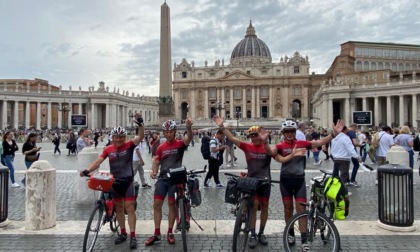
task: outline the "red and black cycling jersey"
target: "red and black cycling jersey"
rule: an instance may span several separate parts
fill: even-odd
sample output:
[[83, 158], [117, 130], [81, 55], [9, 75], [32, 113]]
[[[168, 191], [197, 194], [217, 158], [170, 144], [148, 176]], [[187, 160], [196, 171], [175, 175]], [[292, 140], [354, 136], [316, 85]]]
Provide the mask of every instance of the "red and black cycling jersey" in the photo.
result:
[[123, 144], [120, 148], [116, 148], [113, 144], [106, 147], [103, 151], [100, 157], [105, 158], [109, 158], [110, 171], [112, 175], [113, 174], [115, 178], [119, 178], [132, 177], [133, 175], [132, 161], [133, 157], [133, 152], [136, 146], [132, 140], [131, 140]]
[[264, 145], [256, 145], [249, 143], [241, 142], [239, 148], [243, 150], [246, 158], [248, 171], [248, 176], [257, 178], [261, 179], [270, 178], [270, 166], [272, 158], [271, 156], [267, 154], [265, 150]]
[[[304, 173], [305, 166], [306, 156], [295, 156], [289, 161], [282, 164], [281, 169], [281, 177], [305, 177], [305, 171]], [[285, 157], [291, 154], [295, 146], [298, 148], [304, 148], [310, 151], [311, 147], [311, 141], [293, 140], [293, 142], [289, 143], [285, 141], [276, 145], [276, 149], [281, 156]]]
[[184, 153], [186, 149], [186, 147], [183, 141], [174, 139], [170, 144], [166, 140], [164, 143], [160, 144], [156, 151], [156, 153], [155, 160], [160, 161], [160, 170], [159, 177], [161, 177], [168, 173], [170, 168], [176, 168], [182, 166], [182, 162]]

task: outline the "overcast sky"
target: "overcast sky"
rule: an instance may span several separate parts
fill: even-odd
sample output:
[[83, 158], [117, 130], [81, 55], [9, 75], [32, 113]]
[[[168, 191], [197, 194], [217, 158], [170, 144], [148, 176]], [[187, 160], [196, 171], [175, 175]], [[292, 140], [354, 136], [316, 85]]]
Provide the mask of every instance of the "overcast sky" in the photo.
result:
[[[53, 85], [62, 85], [66, 90], [71, 84], [74, 90], [80, 86], [85, 90], [93, 84], [97, 89], [99, 81], [104, 81], [112, 90], [114, 86], [143, 95], [158, 96], [159, 65], [160, 8], [164, 1], [154, 0], [0, 0], [0, 78], [32, 79], [37, 78], [48, 80]], [[206, 59], [211, 64], [218, 59], [224, 59], [228, 64], [233, 47], [244, 37], [250, 18], [255, 28], [257, 36], [265, 42], [269, 48], [274, 62], [279, 62], [280, 56], [291, 55], [297, 50], [303, 55], [308, 55], [312, 70], [320, 74], [326, 71], [339, 51], [339, 44], [350, 40], [420, 44], [420, 1], [416, 0], [381, 1], [377, 0], [353, 0], [349, 1], [317, 0], [304, 1], [294, 0], [167, 0], [171, 10], [172, 48], [172, 62], [179, 62], [184, 58], [195, 61], [196, 66], [203, 66]]]

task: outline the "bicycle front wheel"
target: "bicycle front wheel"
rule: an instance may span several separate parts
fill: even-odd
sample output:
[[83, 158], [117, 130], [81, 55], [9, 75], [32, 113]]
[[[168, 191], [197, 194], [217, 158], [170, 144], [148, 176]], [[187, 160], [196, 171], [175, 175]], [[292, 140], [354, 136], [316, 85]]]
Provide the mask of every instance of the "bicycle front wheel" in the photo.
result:
[[[327, 251], [338, 252], [340, 248], [340, 240], [338, 231], [331, 219], [322, 213], [318, 213], [316, 218], [308, 219], [309, 212], [305, 211], [292, 216], [286, 225], [283, 234], [283, 243], [284, 247], [287, 252], [294, 251], [303, 251], [304, 246], [312, 251]], [[330, 235], [320, 235], [324, 233]]]
[[83, 252], [89, 251], [89, 252], [93, 250], [97, 237], [101, 227], [101, 224], [104, 212], [101, 204], [96, 204], [91, 214], [86, 228], [83, 245]]
[[248, 239], [249, 231], [250, 220], [252, 216], [251, 215], [251, 206], [249, 200], [245, 199], [241, 201], [241, 203], [237, 212], [236, 216], [235, 227], [234, 225], [233, 244], [232, 249], [234, 252], [239, 251], [245, 251]]
[[184, 199], [179, 199], [178, 205], [179, 204], [180, 217], [181, 229], [181, 233], [183, 245], [183, 251], [186, 252], [187, 252], [187, 246], [186, 229], [186, 219], [185, 210], [186, 210], [185, 206]]

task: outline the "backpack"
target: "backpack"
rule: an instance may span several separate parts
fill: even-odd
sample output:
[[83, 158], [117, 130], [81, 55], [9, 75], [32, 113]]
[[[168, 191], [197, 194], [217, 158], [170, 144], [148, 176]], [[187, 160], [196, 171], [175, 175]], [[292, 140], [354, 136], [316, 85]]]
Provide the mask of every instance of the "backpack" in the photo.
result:
[[329, 177], [325, 183], [324, 192], [327, 198], [334, 201], [334, 215], [335, 219], [342, 220], [344, 220], [348, 215], [350, 202], [348, 196], [348, 191], [347, 189], [339, 178], [335, 177]]
[[204, 135], [201, 140], [201, 152], [204, 159], [206, 160], [210, 159], [211, 153], [210, 146], [210, 142], [211, 138], [208, 136]]
[[225, 203], [234, 204], [236, 204], [239, 198], [238, 190], [237, 186], [238, 178], [236, 177], [231, 177], [230, 179], [229, 177], [227, 184], [226, 183], [225, 199]]
[[199, 180], [196, 178], [189, 178], [187, 183], [188, 189], [188, 191], [190, 195], [191, 202], [191, 206], [194, 207], [201, 205], [202, 200], [201, 193], [199, 189]]
[[370, 147], [371, 150], [376, 151], [378, 149], [379, 145], [379, 140], [380, 140], [379, 136], [379, 132], [378, 132], [373, 135]]
[[420, 151], [420, 140], [419, 135], [417, 135], [414, 140], [413, 143], [413, 150], [416, 151]]

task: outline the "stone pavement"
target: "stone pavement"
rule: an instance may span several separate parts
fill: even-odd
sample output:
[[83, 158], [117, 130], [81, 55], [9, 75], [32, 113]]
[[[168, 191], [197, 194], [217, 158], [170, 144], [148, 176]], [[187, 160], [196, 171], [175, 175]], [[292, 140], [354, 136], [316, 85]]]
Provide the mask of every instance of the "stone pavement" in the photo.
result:
[[[67, 152], [62, 143], [62, 154], [53, 156], [53, 143], [41, 143], [42, 148], [41, 159], [48, 160], [57, 170], [57, 227], [52, 229], [38, 232], [31, 232], [24, 230], [25, 210], [25, 190], [21, 188], [9, 188], [9, 216], [10, 224], [5, 228], [0, 229], [0, 251], [80, 251], [85, 226], [93, 204], [81, 205], [75, 204], [76, 193], [75, 180], [83, 178], [78, 177], [77, 172], [82, 167], [77, 167], [77, 156], [66, 156]], [[420, 232], [420, 224], [416, 221], [417, 231], [412, 233], [396, 233], [382, 230], [375, 225], [378, 218], [377, 188], [374, 184], [376, 174], [359, 171], [357, 180], [361, 187], [348, 189], [352, 192], [351, 198], [350, 215], [346, 221], [336, 222], [339, 231], [342, 236], [342, 245], [343, 251], [356, 251], [360, 250], [371, 251], [420, 251], [420, 244], [417, 239]], [[189, 241], [190, 251], [229, 251], [231, 244], [234, 216], [229, 212], [231, 205], [224, 203], [224, 190], [213, 188], [209, 189], [201, 188], [203, 201], [201, 206], [193, 209], [193, 215], [205, 231], [200, 231], [193, 223], [190, 230]], [[140, 189], [137, 212], [138, 218], [137, 226], [138, 240], [140, 245], [139, 250], [146, 251], [181, 251], [180, 242], [175, 245], [168, 245], [166, 241], [159, 245], [145, 248], [143, 242], [153, 231], [153, 212], [152, 208], [153, 196], [153, 189]], [[255, 251], [282, 251], [283, 209], [278, 185], [272, 187], [268, 228], [269, 246], [256, 248]], [[184, 157], [184, 163], [188, 169], [202, 169], [206, 163], [201, 157], [199, 149], [201, 143], [197, 143], [195, 147], [190, 147]], [[127, 244], [114, 246], [112, 234], [104, 230], [99, 236], [97, 251], [117, 251], [128, 249]], [[307, 183], [311, 177], [320, 175], [319, 168], [332, 169], [332, 161], [324, 161], [321, 167], [312, 165], [313, 161], [310, 157], [307, 161]], [[414, 173], [414, 191], [415, 221], [420, 219], [419, 203], [420, 183], [417, 168]], [[15, 163], [18, 181], [22, 178], [25, 170], [23, 156], [19, 154], [16, 158]], [[241, 150], [237, 149], [238, 166], [233, 169], [229, 168], [229, 172], [239, 172], [245, 167], [244, 156]], [[280, 166], [277, 162], [272, 161], [272, 179], [278, 179]], [[165, 205], [162, 226], [162, 232], [166, 230], [167, 209]], [[146, 170], [150, 169], [150, 156], [146, 155]], [[226, 170], [221, 170], [220, 175], [222, 183], [226, 183], [226, 177], [222, 173]], [[106, 161], [101, 169], [106, 170], [108, 166]], [[99, 153], [103, 147], [104, 141], [98, 148]], [[179, 242], [181, 236], [175, 235]], [[151, 185], [152, 180], [148, 179]]]

